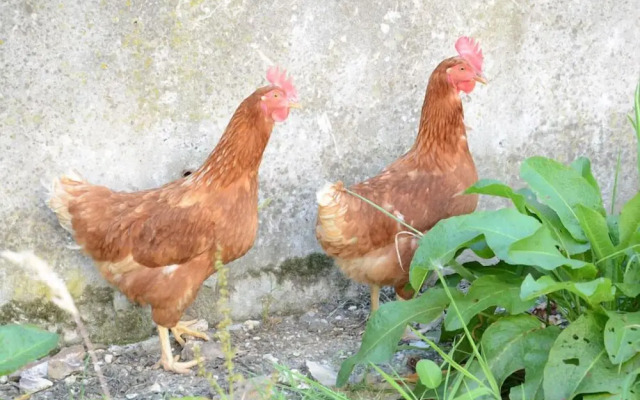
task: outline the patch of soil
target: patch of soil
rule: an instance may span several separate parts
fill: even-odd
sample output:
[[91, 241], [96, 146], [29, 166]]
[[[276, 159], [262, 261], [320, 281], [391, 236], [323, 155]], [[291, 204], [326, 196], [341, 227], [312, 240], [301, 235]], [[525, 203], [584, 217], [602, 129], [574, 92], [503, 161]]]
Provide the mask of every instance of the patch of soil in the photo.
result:
[[[337, 372], [342, 361], [358, 350], [369, 312], [369, 296], [367, 288], [362, 288], [360, 296], [354, 300], [339, 299], [321, 304], [301, 315], [283, 316], [271, 316], [265, 321], [250, 321], [234, 324], [231, 331], [232, 340], [237, 352], [234, 362], [236, 372], [247, 378], [273, 375], [273, 361], [306, 374], [305, 361], [317, 362]], [[187, 375], [180, 375], [153, 368], [160, 356], [159, 337], [155, 336], [143, 342], [122, 346], [104, 346], [96, 352], [113, 399], [147, 399], [156, 400], [187, 396], [203, 396], [216, 399], [217, 394], [205, 377], [193, 372]], [[53, 386], [30, 396], [34, 400], [71, 399], [102, 399], [99, 382], [90, 363], [86, 363], [84, 370], [53, 382]], [[226, 371], [224, 360], [215, 356], [220, 353], [220, 344], [213, 340], [207, 343], [199, 341], [205, 355], [209, 349], [214, 354], [204, 361], [204, 367], [222, 387], [226, 386]], [[12, 399], [21, 395], [16, 376], [0, 386], [0, 399]], [[411, 354], [405, 352], [397, 354], [392, 363], [398, 373], [410, 373]], [[182, 348], [173, 341], [173, 354], [180, 354]], [[206, 332], [213, 338], [216, 329], [210, 329]], [[207, 350], [206, 346], [213, 346]]]

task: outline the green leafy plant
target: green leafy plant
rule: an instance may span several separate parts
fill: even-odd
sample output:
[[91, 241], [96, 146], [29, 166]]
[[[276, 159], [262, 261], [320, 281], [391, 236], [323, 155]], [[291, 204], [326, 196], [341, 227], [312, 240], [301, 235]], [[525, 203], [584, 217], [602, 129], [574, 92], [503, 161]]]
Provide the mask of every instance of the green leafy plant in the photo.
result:
[[58, 341], [58, 335], [30, 325], [9, 324], [0, 326], [0, 376], [10, 374], [30, 362], [47, 355], [51, 351], [57, 347]]
[[[513, 208], [477, 212], [442, 220], [421, 238], [410, 269], [410, 283], [415, 288], [421, 288], [430, 274], [437, 274], [438, 284], [411, 301], [385, 303], [368, 322], [359, 352], [344, 362], [338, 377], [338, 385], [344, 385], [356, 364], [385, 362], [391, 357], [406, 325], [412, 322], [431, 322], [447, 310], [443, 325], [445, 333], [468, 343], [467, 350], [446, 353], [434, 343], [423, 337], [444, 359], [443, 365], [419, 364], [417, 370], [420, 381], [409, 398], [468, 399], [570, 399], [575, 397], [635, 399], [640, 396], [640, 192], [628, 200], [619, 214], [605, 211], [599, 185], [591, 172], [590, 160], [582, 157], [567, 165], [545, 157], [530, 157], [521, 164], [520, 177], [528, 185], [517, 190], [495, 180], [480, 180], [465, 192], [507, 198], [513, 203]], [[638, 157], [640, 161], [640, 83], [635, 93], [635, 120], [630, 118], [638, 139]], [[449, 267], [471, 284], [464, 294], [456, 288], [457, 279], [443, 278], [443, 267]], [[481, 261], [458, 262], [457, 257], [464, 251], [473, 252]], [[438, 380], [435, 368], [446, 371], [444, 379]], [[547, 310], [533, 307], [542, 298]], [[471, 329], [479, 327], [479, 338]]]

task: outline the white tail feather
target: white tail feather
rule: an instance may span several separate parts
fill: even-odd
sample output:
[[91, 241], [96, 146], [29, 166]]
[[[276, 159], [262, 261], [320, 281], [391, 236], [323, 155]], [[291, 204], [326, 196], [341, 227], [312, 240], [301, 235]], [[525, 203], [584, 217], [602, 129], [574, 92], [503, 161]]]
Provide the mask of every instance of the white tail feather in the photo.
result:
[[328, 207], [337, 203], [338, 199], [339, 193], [336, 189], [335, 184], [331, 183], [326, 183], [316, 194], [317, 202], [319, 206], [324, 207]]

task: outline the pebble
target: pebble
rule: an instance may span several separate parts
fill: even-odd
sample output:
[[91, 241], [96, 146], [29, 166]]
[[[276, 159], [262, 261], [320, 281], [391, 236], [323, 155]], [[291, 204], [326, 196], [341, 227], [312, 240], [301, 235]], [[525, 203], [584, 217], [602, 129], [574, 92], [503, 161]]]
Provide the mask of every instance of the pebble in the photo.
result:
[[255, 341], [258, 341], [262, 339], [260, 338], [262, 337], [257, 336], [253, 337], [254, 342]]
[[138, 394], [132, 393], [128, 394], [126, 394], [125, 397], [130, 400], [135, 398], [139, 395]]
[[8, 377], [5, 375], [1, 376], [0, 377], [0, 384], [6, 384], [8, 381]]
[[163, 391], [163, 390], [159, 383], [156, 382], [148, 388], [147, 389], [148, 392], [155, 393], [159, 393]]
[[295, 357], [298, 357], [302, 354], [298, 351], [295, 351], [291, 354]]
[[104, 357], [104, 359], [107, 364], [111, 364], [113, 361], [114, 356], [111, 354], [106, 354]]
[[216, 359], [224, 359], [224, 353], [220, 343], [211, 341], [205, 342], [193, 340], [188, 340], [185, 345], [181, 352], [181, 356], [183, 360], [193, 360], [195, 357], [195, 348], [198, 347], [199, 349], [199, 355], [205, 359], [210, 361]]
[[53, 382], [44, 378], [46, 376], [48, 367], [48, 361], [45, 361], [25, 370], [20, 373], [19, 388], [26, 393], [34, 393], [48, 388], [53, 386]]
[[357, 310], [357, 306], [353, 305], [349, 307], [348, 308], [349, 311], [353, 311]]
[[337, 377], [337, 372], [329, 367], [316, 362], [310, 361], [306, 361], [305, 364], [310, 374], [314, 379], [320, 383], [325, 386], [335, 386]]
[[64, 381], [66, 385], [71, 385], [77, 382], [77, 377], [73, 375], [71, 375], [64, 379]]
[[264, 354], [262, 357], [262, 359], [266, 360], [272, 363], [278, 363], [279, 359], [275, 357], [271, 354]]
[[237, 331], [242, 329], [243, 328], [243, 324], [237, 323], [239, 324], [234, 324], [229, 326], [227, 329], [230, 331]]
[[256, 320], [246, 320], [242, 325], [243, 330], [247, 331], [251, 331], [256, 329], [257, 328], [261, 325], [261, 322]]

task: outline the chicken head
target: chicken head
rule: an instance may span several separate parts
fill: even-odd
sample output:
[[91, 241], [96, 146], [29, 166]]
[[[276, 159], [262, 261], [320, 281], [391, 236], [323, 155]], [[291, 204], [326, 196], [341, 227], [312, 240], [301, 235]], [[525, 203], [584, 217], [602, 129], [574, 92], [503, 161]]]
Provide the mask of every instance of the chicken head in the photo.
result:
[[293, 84], [292, 78], [286, 76], [286, 70], [280, 71], [277, 67], [271, 67], [267, 73], [267, 80], [273, 85], [273, 89], [269, 91], [261, 97], [260, 106], [265, 114], [277, 122], [282, 122], [288, 117], [290, 109], [298, 107], [297, 100], [297, 92]]

